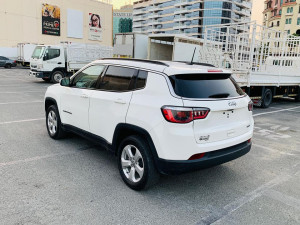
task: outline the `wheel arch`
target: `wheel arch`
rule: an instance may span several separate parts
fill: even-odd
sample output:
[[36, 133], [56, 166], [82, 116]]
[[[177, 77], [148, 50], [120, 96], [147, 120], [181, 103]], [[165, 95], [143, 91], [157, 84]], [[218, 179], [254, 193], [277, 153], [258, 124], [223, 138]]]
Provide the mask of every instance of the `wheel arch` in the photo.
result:
[[58, 107], [57, 103], [55, 99], [50, 97], [46, 97], [45, 102], [45, 110], [46, 112], [48, 108], [52, 105], [56, 105], [57, 109]]
[[117, 156], [118, 151], [118, 147], [122, 140], [127, 137], [133, 135], [138, 135], [144, 138], [149, 146], [152, 155], [155, 163], [157, 162], [158, 156], [155, 145], [154, 144], [150, 134], [144, 129], [135, 125], [123, 123], [121, 123], [116, 126], [116, 128], [113, 137], [112, 145], [112, 149]]

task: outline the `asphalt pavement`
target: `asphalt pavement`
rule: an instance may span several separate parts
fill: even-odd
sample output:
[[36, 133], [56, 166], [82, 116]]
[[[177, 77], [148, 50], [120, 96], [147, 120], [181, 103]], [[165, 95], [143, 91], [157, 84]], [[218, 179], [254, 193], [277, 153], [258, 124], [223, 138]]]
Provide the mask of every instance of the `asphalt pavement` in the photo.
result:
[[116, 159], [113, 154], [78, 136], [72, 135], [65, 139], [57, 141], [50, 139], [46, 130], [43, 98], [46, 88], [50, 85], [42, 80], [28, 77], [29, 69], [15, 68], [0, 70], [0, 224], [136, 224], [229, 224], [300, 224], [300, 103], [296, 103], [289, 99], [279, 99], [268, 109], [254, 108], [255, 130], [252, 149], [248, 154], [238, 159], [216, 167], [176, 176], [162, 176], [159, 183], [148, 190], [139, 192], [129, 189], [123, 182], [118, 172]]

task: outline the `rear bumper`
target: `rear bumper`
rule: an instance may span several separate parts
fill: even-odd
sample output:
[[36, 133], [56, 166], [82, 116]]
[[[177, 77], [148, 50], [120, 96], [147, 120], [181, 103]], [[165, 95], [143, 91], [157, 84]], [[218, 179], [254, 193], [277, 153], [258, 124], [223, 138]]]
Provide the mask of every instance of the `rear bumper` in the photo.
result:
[[251, 143], [246, 142], [230, 147], [214, 151], [208, 152], [205, 154], [203, 158], [195, 160], [167, 160], [158, 158], [156, 164], [157, 162], [157, 168], [161, 174], [176, 174], [188, 172], [206, 168], [222, 164], [240, 157], [248, 153], [251, 148]]

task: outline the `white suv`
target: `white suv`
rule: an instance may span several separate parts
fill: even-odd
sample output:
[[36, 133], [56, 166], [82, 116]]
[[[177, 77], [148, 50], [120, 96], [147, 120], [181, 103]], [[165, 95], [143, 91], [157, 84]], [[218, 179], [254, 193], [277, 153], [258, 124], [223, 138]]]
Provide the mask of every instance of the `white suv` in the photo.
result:
[[243, 92], [232, 78], [230, 72], [220, 70], [205, 64], [191, 64], [183, 62], [175, 62], [121, 59], [103, 59], [91, 63], [83, 68], [71, 77], [62, 79], [60, 84], [53, 85], [48, 88], [45, 95], [46, 124], [50, 138], [57, 139], [62, 138], [67, 131], [74, 132], [99, 143], [117, 155], [120, 173], [125, 183], [132, 189], [139, 190], [149, 186], [157, 181], [160, 174], [175, 174], [221, 164], [237, 158], [250, 151], [254, 124], [252, 114], [253, 105], [249, 97]]

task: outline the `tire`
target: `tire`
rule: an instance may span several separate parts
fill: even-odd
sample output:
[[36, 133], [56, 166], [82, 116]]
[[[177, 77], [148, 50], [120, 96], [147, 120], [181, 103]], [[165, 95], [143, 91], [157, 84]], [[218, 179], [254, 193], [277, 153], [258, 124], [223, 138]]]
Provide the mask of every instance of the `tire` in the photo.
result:
[[295, 98], [295, 102], [300, 102], [300, 94], [298, 94]]
[[11, 64], [6, 64], [5, 67], [6, 68], [10, 69], [11, 68]]
[[142, 137], [134, 135], [135, 136], [130, 136], [124, 139], [119, 146], [118, 151], [118, 166], [120, 174], [123, 180], [127, 186], [134, 190], [139, 190], [146, 189], [158, 182], [160, 176], [154, 164], [153, 158], [148, 145]]
[[64, 73], [60, 71], [56, 71], [52, 73], [51, 80], [52, 83], [59, 83], [62, 78], [64, 77]]
[[46, 125], [49, 136], [54, 139], [60, 139], [64, 137], [65, 137], [66, 133], [62, 128], [62, 126], [58, 110], [56, 105], [52, 105], [47, 109], [46, 114]]
[[262, 101], [261, 107], [263, 108], [267, 108], [271, 105], [273, 96], [272, 91], [270, 89], [266, 89], [263, 96]]
[[45, 82], [49, 83], [51, 80], [48, 78], [42, 78]]

